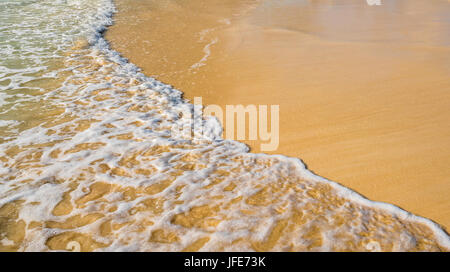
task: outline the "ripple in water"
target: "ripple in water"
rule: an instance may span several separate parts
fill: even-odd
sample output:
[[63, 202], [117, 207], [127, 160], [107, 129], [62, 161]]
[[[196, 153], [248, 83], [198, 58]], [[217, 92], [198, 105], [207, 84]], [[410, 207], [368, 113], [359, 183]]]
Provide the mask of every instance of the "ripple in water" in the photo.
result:
[[[311, 174], [298, 159], [249, 153], [247, 147], [239, 142], [223, 140], [213, 134], [190, 141], [175, 133], [172, 126], [188, 124], [187, 115], [194, 107], [182, 98], [180, 92], [140, 73], [137, 68], [109, 49], [100, 33], [109, 25], [114, 8], [110, 0], [75, 0], [71, 1], [14, 1], [0, 2], [0, 74], [1, 127], [0, 164], [0, 251], [17, 251], [72, 250], [74, 243], [83, 251], [101, 250], [148, 251], [217, 251], [221, 250], [292, 251], [379, 251], [449, 251], [449, 236], [431, 221], [410, 214], [392, 205], [372, 202], [341, 186]], [[196, 120], [208, 126], [218, 126], [218, 123]], [[13, 14], [7, 11], [12, 8], [18, 11]]]

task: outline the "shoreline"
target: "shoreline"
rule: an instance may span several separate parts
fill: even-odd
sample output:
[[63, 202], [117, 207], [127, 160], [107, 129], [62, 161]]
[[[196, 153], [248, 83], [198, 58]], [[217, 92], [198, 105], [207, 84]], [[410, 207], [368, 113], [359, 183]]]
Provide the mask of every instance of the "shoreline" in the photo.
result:
[[[188, 123], [194, 105], [182, 98], [181, 92], [140, 72], [139, 68], [110, 47], [102, 31], [111, 25], [115, 9], [112, 0], [99, 0], [94, 6], [83, 5], [72, 14], [86, 23], [80, 27], [86, 37], [73, 43], [62, 42], [69, 50], [63, 53], [65, 69], [71, 72], [52, 98], [65, 106], [66, 110], [44, 124], [25, 130], [9, 142], [1, 144], [0, 175], [5, 182], [1, 189], [0, 212], [2, 227], [0, 231], [0, 251], [254, 251], [449, 251], [450, 236], [438, 225], [426, 218], [414, 215], [394, 205], [370, 200], [348, 188], [314, 174], [297, 158], [275, 155], [249, 153], [247, 148], [242, 142], [219, 139], [220, 124], [206, 122], [207, 134], [189, 142], [177, 127]], [[56, 22], [67, 20], [65, 3], [56, 4]], [[38, 28], [31, 33], [40, 37], [42, 29]], [[47, 15], [45, 5], [36, 4]], [[204, 53], [214, 57], [212, 50]]]
[[[449, 132], [445, 125], [449, 97], [445, 93], [449, 86], [448, 81], [441, 81], [446, 72], [435, 70], [445, 64], [446, 58], [440, 62], [436, 60], [449, 49], [431, 44], [415, 43], [410, 47], [408, 39], [393, 45], [376, 42], [363, 42], [365, 37], [360, 37], [361, 42], [335, 41], [336, 37], [327, 32], [320, 33], [320, 38], [306, 33], [315, 31], [314, 27], [300, 24], [304, 32], [290, 31], [258, 25], [265, 18], [267, 10], [258, 11], [250, 17], [235, 17], [225, 23], [200, 25], [183, 26], [186, 35], [191, 35], [195, 41], [188, 45], [186, 41], [181, 53], [166, 47], [169, 40], [173, 46], [178, 44], [170, 30], [162, 26], [173, 18], [170, 12], [159, 17], [155, 32], [140, 27], [126, 25], [132, 13], [138, 26], [152, 23], [151, 17], [156, 15], [144, 7], [128, 7], [126, 12], [121, 4], [127, 1], [117, 1], [119, 12], [116, 16], [116, 22], [106, 33], [106, 38], [113, 48], [141, 68], [146, 75], [152, 76], [183, 91], [185, 97], [192, 101], [195, 96], [203, 97], [204, 104], [216, 104], [222, 106], [229, 104], [280, 104], [280, 148], [270, 154], [281, 154], [302, 159], [311, 171], [352, 189], [373, 200], [391, 203], [411, 212], [431, 219], [445, 227], [450, 226], [450, 214], [447, 196], [450, 191], [449, 184], [444, 179], [450, 175], [447, 165], [449, 161], [445, 148], [449, 142], [436, 142]], [[203, 59], [204, 48], [218, 37], [218, 42], [211, 46], [206, 63], [194, 73], [184, 73], [183, 69]], [[302, 81], [295, 80], [296, 74], [283, 75], [287, 70], [283, 63], [287, 63], [307, 75], [302, 77]], [[306, 56], [288, 45], [296, 40], [312, 57]], [[434, 86], [435, 99], [429, 99], [430, 94], [423, 90], [423, 86]], [[279, 94], [275, 92], [280, 82], [286, 82], [286, 93]], [[301, 60], [310, 66], [298, 68], [289, 58]], [[388, 50], [403, 52], [407, 57], [395, 59]], [[162, 33], [168, 35], [157, 45], [151, 40]], [[286, 54], [272, 55], [270, 51], [278, 47], [286, 50]], [[211, 30], [198, 42], [199, 29]], [[313, 63], [320, 59], [332, 59], [321, 67]], [[257, 142], [244, 141], [258, 154]], [[226, 17], [223, 7], [219, 7], [216, 19]], [[154, 58], [162, 54], [166, 59], [166, 65]], [[339, 69], [338, 63], [345, 63], [349, 70]], [[422, 58], [432, 58], [434, 62], [421, 63]], [[273, 63], [259, 56], [272, 56]], [[361, 60], [371, 63], [370, 67], [361, 65]], [[291, 91], [297, 88], [307, 91], [302, 93]], [[401, 81], [402, 77], [408, 77], [413, 82]], [[348, 103], [345, 97], [353, 99], [355, 103]], [[183, 12], [183, 7], [178, 6], [176, 12]], [[396, 89], [401, 90], [393, 95], [389, 92]], [[321, 106], [326, 95], [327, 106]], [[306, 116], [299, 120], [295, 121], [295, 116]], [[265, 41], [265, 46], [258, 46], [261, 40]], [[289, 100], [303, 101], [297, 105]], [[330, 85], [338, 89], [330, 92]], [[369, 97], [363, 97], [362, 88]], [[271, 74], [270, 80], [262, 76]], [[170, 60], [175, 60], [180, 63], [172, 64]], [[144, 52], [154, 49], [149, 55]], [[369, 52], [378, 52], [372, 57]], [[404, 59], [413, 60], [405, 64]], [[412, 109], [420, 106], [420, 111]], [[426, 80], [420, 77], [427, 74]], [[427, 102], [421, 106], [419, 101]], [[388, 87], [384, 92], [382, 86]], [[348, 77], [355, 74], [359, 77]], [[157, 71], [161, 66], [163, 71]]]

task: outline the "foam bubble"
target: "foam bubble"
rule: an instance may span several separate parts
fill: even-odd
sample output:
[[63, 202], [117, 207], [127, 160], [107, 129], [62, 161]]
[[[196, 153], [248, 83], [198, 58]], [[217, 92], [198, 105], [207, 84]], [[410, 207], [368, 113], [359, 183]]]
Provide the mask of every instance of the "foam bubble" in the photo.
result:
[[[112, 21], [114, 6], [111, 0], [77, 0], [28, 2], [19, 13], [31, 15], [27, 10], [43, 13], [48, 11], [49, 29], [42, 23], [41, 28], [19, 29], [23, 35], [41, 35], [46, 42], [57, 33], [51, 45], [43, 46], [41, 58], [54, 58], [44, 48], [58, 47], [57, 58], [64, 62], [64, 66], [50, 71], [34, 70], [56, 78], [66, 74], [57, 87], [36, 96], [37, 100], [57, 106], [48, 118], [23, 131], [14, 138], [0, 145], [0, 213], [7, 222], [7, 232], [0, 232], [1, 249], [29, 251], [52, 250], [68, 250], [68, 244], [79, 243], [82, 251], [235, 250], [287, 251], [322, 250], [373, 250], [374, 244], [382, 250], [450, 250], [450, 238], [439, 226], [427, 219], [415, 216], [392, 205], [370, 201], [349, 189], [311, 173], [299, 159], [278, 155], [252, 154], [244, 144], [234, 141], [223, 140], [220, 136], [222, 128], [216, 119], [194, 120], [203, 124], [207, 133], [193, 140], [187, 140], [172, 127], [190, 123], [186, 112], [192, 112], [194, 106], [182, 98], [181, 92], [142, 74], [138, 68], [110, 49], [101, 34]], [[30, 80], [24, 71], [15, 70], [15, 83]], [[24, 40], [25, 48], [40, 48], [30, 40]], [[41, 67], [39, 58], [31, 58], [36, 67]], [[22, 102], [32, 98], [24, 95]], [[86, 38], [73, 42], [74, 37]]]

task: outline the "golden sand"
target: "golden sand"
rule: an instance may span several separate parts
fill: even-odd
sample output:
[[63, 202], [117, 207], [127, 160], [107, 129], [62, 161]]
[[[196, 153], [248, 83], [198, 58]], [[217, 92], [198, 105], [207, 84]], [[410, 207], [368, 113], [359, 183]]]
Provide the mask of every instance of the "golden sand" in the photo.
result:
[[[239, 1], [196, 0], [192, 1], [145, 1], [117, 0], [118, 12], [115, 22], [106, 35], [113, 48], [143, 69], [145, 73], [182, 90], [188, 99], [201, 95], [204, 104], [247, 104], [280, 105], [280, 146], [274, 153], [301, 158], [311, 170], [320, 175], [339, 182], [374, 200], [393, 203], [407, 210], [434, 220], [445, 226], [450, 226], [450, 140], [450, 52], [448, 31], [450, 26], [443, 16], [450, 12], [448, 1], [383, 1], [383, 6], [368, 6], [365, 1]], [[254, 152], [259, 152], [259, 142], [248, 142]]]
[[[40, 241], [47, 246], [40, 250], [71, 250], [76, 251], [111, 250], [110, 246], [121, 246], [121, 250], [164, 251], [195, 251], [199, 250], [222, 251], [248, 250], [263, 251], [404, 251], [449, 251], [429, 224], [350, 199], [332, 184], [308, 180], [298, 176], [298, 164], [272, 156], [254, 156], [248, 153], [234, 151], [224, 142], [164, 142], [154, 143], [148, 135], [140, 133], [130, 115], [101, 124], [101, 137], [83, 137], [81, 141], [72, 141], [98, 122], [111, 114], [112, 104], [96, 103], [95, 94], [100, 90], [106, 95], [113, 96], [131, 112], [151, 111], [153, 99], [161, 94], [143, 89], [136, 90], [140, 82], [126, 78], [112, 83], [109, 89], [90, 90], [88, 95], [71, 97], [81, 106], [69, 116], [63, 114], [51, 122], [47, 122], [40, 128], [48, 133], [64, 136], [56, 141], [36, 144], [11, 146], [0, 159], [10, 171], [0, 175], [10, 194], [26, 192], [30, 187], [39, 190], [51, 187], [47, 196], [33, 201], [19, 198], [2, 205], [0, 209], [0, 251], [36, 250], [33, 244]], [[75, 59], [70, 61], [84, 77], [67, 79], [83, 88], [87, 80], [110, 82], [110, 75], [105, 68], [117, 68], [117, 64], [104, 59], [92, 59], [90, 49], [74, 50]], [[65, 169], [71, 172], [70, 176], [58, 173], [45, 173], [48, 168], [60, 164], [67, 166], [67, 160], [83, 162]], [[198, 177], [193, 170], [208, 169], [208, 175]], [[122, 141], [109, 149], [111, 135]], [[166, 126], [150, 126], [146, 130], [166, 131]], [[163, 112], [173, 105], [157, 104], [156, 108]], [[52, 209], [46, 201], [49, 196], [56, 200]], [[161, 171], [160, 159], [171, 165]], [[94, 64], [100, 61], [108, 65], [100, 69]], [[147, 139], [143, 141], [133, 135], [136, 133]], [[102, 157], [89, 155], [93, 150]], [[119, 149], [125, 142], [127, 149]], [[98, 114], [82, 114], [87, 111]], [[45, 158], [48, 153], [52, 160]], [[170, 117], [161, 115], [161, 119]], [[42, 195], [38, 190], [35, 195]], [[218, 156], [224, 157], [217, 161]]]

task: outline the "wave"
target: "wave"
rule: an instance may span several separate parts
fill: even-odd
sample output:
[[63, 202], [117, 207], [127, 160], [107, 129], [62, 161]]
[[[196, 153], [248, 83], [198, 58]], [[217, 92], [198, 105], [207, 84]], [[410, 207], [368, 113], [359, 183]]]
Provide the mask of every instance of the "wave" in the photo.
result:
[[[39, 96], [39, 101], [53, 105], [57, 109], [35, 126], [9, 137], [0, 146], [0, 250], [36, 251], [70, 250], [74, 242], [84, 251], [284, 251], [449, 251], [450, 238], [438, 225], [427, 219], [413, 215], [393, 205], [370, 201], [349, 189], [311, 173], [299, 159], [282, 156], [250, 153], [247, 146], [239, 142], [221, 139], [221, 125], [212, 119], [195, 119], [195, 123], [204, 127], [208, 134], [198, 134], [188, 140], [173, 127], [193, 126], [189, 117], [195, 106], [183, 99], [181, 92], [141, 73], [139, 69], [110, 48], [102, 34], [113, 21], [114, 5], [111, 0], [57, 2], [58, 21], [73, 20], [86, 23], [65, 28], [66, 39], [51, 42], [57, 43], [64, 66], [54, 71], [53, 76], [59, 79], [64, 72], [63, 83]], [[35, 3], [44, 10], [49, 2]], [[5, 121], [0, 124], [13, 125]]]

